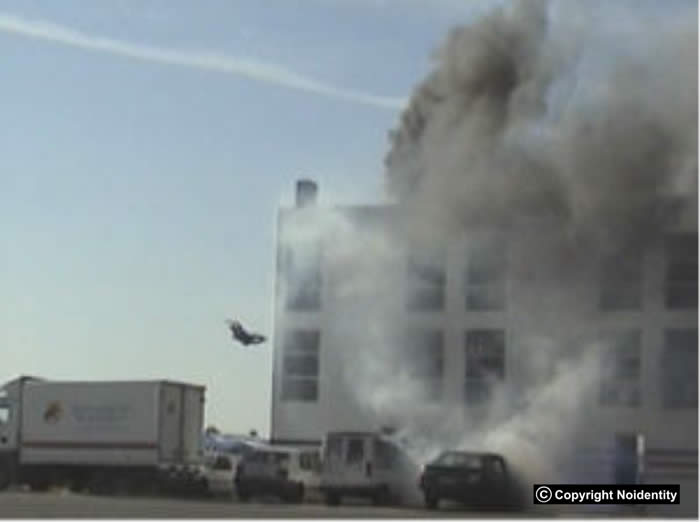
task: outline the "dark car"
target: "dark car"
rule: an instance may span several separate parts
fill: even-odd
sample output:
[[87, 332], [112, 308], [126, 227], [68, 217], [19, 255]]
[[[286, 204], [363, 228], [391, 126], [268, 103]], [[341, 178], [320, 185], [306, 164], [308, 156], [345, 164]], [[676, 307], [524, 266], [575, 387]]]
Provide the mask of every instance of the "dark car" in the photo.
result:
[[445, 499], [459, 502], [470, 507], [488, 508], [519, 509], [524, 506], [523, 491], [515, 477], [510, 471], [504, 458], [499, 454], [456, 451], [447, 451], [424, 467], [419, 484], [424, 496], [426, 506], [430, 509], [438, 509], [440, 500]]

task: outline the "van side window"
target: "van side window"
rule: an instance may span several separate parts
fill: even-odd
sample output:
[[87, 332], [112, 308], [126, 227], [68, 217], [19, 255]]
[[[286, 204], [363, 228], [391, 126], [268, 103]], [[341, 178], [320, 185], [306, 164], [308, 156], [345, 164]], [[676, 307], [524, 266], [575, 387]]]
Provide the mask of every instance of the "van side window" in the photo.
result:
[[278, 453], [276, 454], [271, 454], [271, 456], [273, 460], [275, 465], [279, 465], [282, 466], [287, 465], [290, 459], [290, 455], [286, 453]]
[[10, 410], [9, 406], [4, 405], [0, 405], [0, 425], [8, 423], [10, 418]]
[[312, 470], [316, 472], [320, 472], [322, 468], [322, 461], [319, 452], [315, 452], [311, 454], [311, 458]]
[[346, 460], [348, 464], [361, 463], [364, 459], [364, 439], [359, 438], [355, 438], [348, 441], [348, 446]]
[[340, 458], [342, 455], [342, 439], [334, 437], [328, 439], [325, 451], [327, 457], [334, 458]]

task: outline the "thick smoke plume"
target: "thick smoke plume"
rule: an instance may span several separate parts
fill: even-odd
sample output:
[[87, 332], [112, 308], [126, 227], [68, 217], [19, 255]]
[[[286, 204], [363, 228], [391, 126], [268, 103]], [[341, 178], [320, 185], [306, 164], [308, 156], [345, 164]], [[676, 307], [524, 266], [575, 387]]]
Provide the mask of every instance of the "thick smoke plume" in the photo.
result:
[[467, 25], [453, 29], [436, 57], [434, 70], [416, 89], [398, 127], [390, 133], [391, 147], [386, 159], [388, 189], [399, 201], [408, 230], [446, 243], [478, 227], [491, 227], [522, 236], [516, 266], [539, 266], [542, 274], [529, 296], [541, 317], [530, 317], [552, 336], [529, 342], [529, 365], [540, 355], [557, 368], [537, 369], [531, 375], [532, 392], [525, 406], [513, 407], [507, 388], [492, 400], [486, 418], [460, 420], [446, 439], [451, 445], [501, 449], [538, 474], [552, 479], [553, 470], [540, 467], [556, 458], [556, 452], [574, 439], [581, 407], [597, 390], [601, 342], [579, 344], [575, 358], [565, 333], [587, 319], [579, 306], [579, 289], [599, 283], [599, 261], [619, 252], [630, 253], [654, 243], [668, 227], [680, 224], [697, 231], [697, 15], [695, 6], [669, 6], [664, 10], [635, 5], [620, 9], [607, 3], [522, 1], [508, 4]]
[[[436, 55], [434, 70], [416, 89], [396, 129], [390, 133], [390, 149], [386, 159], [386, 184], [397, 203], [378, 224], [337, 211], [299, 227], [328, 245], [324, 253], [334, 314], [325, 314], [326, 353], [341, 370], [328, 385], [346, 389], [351, 402], [368, 422], [362, 426], [333, 426], [352, 430], [391, 424], [410, 440], [416, 460], [422, 464], [446, 447], [503, 452], [531, 482], [575, 479], [563, 464], [574, 448], [587, 446], [584, 414], [599, 397], [600, 356], [612, 341], [590, 336], [592, 290], [599, 289], [601, 261], [653, 245], [670, 225], [697, 231], [697, 17], [695, 5], [653, 10], [636, 4], [623, 8], [590, 2], [546, 2], [530, 0], [500, 7], [468, 25], [454, 29]], [[410, 245], [423, 244], [427, 248], [469, 245], [474, 232], [510, 238], [509, 283], [518, 289], [508, 307], [508, 328], [517, 331], [507, 342], [518, 369], [506, 368], [507, 379], [494, 382], [490, 401], [478, 411], [466, 408], [462, 392], [436, 401], [425, 400], [422, 380], [410, 369], [404, 338], [407, 328], [436, 326], [427, 313], [421, 319], [406, 312], [406, 253]], [[439, 323], [448, 332], [444, 350], [463, 351], [463, 324]], [[448, 276], [447, 294], [462, 283]], [[290, 245], [299, 244], [291, 230], [286, 237]]]
[[510, 224], [524, 218], [552, 217], [568, 235], [605, 247], [611, 242], [633, 242], [648, 237], [668, 223], [669, 197], [694, 195], [685, 204], [696, 218], [697, 164], [697, 22], [693, 7], [652, 12], [636, 5], [617, 14], [614, 6], [596, 11], [593, 3], [525, 1], [498, 8], [472, 24], [454, 29], [437, 55], [434, 71], [416, 90], [398, 128], [391, 133], [391, 149], [387, 158], [387, 188], [404, 202], [418, 207], [418, 214], [458, 229], [466, 224]]

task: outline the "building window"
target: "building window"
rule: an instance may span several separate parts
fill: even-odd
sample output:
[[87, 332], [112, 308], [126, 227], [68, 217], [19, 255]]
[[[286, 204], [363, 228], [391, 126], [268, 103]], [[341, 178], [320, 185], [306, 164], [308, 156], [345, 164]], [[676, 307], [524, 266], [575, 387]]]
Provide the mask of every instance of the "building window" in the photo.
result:
[[445, 301], [445, 285], [446, 277], [445, 273], [446, 253], [445, 249], [425, 249], [417, 250], [413, 249], [409, 255], [407, 269], [408, 285], [407, 308], [412, 311], [443, 310]]
[[643, 257], [639, 255], [629, 256], [621, 255], [606, 259], [602, 264], [601, 269], [600, 308], [604, 310], [632, 310], [641, 308], [642, 301]]
[[601, 359], [601, 378], [600, 403], [604, 406], [621, 406], [634, 407], [639, 406], [641, 398], [640, 384], [641, 366], [641, 332], [637, 330], [615, 333], [608, 339], [608, 343]]
[[505, 377], [505, 332], [501, 330], [484, 329], [467, 331], [465, 339], [466, 362], [465, 385], [465, 399], [468, 405], [478, 405], [490, 399], [492, 387], [498, 383], [503, 381]]
[[292, 330], [285, 332], [283, 348], [283, 365], [282, 400], [289, 401], [318, 401], [320, 334], [319, 330]]
[[410, 330], [406, 336], [407, 355], [405, 359], [407, 363], [410, 376], [421, 385], [421, 398], [431, 401], [438, 401], [442, 396], [443, 368], [444, 364], [443, 355], [443, 345], [444, 341], [443, 334], [440, 330]]
[[662, 383], [661, 384], [663, 407], [668, 408], [697, 408], [698, 404], [698, 329], [670, 329], [665, 331], [665, 344], [660, 366]]
[[505, 242], [492, 240], [487, 242], [476, 242], [470, 245], [467, 254], [467, 259], [465, 279], [466, 310], [503, 310], [505, 306], [507, 261]]
[[672, 309], [697, 308], [698, 288], [698, 239], [697, 234], [680, 234], [666, 238], [666, 275], [665, 296], [666, 306]]
[[320, 309], [321, 305], [322, 275], [322, 259], [320, 242], [305, 244], [299, 244], [285, 249], [286, 297], [286, 306], [288, 310], [303, 311], [315, 311]]

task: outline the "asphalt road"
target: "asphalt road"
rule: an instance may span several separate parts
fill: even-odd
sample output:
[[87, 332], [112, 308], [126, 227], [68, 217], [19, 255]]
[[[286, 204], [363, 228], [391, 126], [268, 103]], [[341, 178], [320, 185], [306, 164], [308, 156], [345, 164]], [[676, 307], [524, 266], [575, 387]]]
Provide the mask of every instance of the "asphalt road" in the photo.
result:
[[533, 516], [533, 513], [513, 514], [493, 512], [474, 512], [448, 506], [438, 512], [421, 509], [395, 508], [358, 504], [330, 507], [323, 504], [309, 504], [291, 505], [275, 502], [258, 502], [242, 503], [225, 499], [192, 500], [169, 498], [104, 497], [72, 494], [60, 492], [39, 493], [31, 492], [0, 492], [0, 518], [120, 518], [176, 518], [187, 519], [220, 518], [325, 518], [434, 518], [438, 517], [455, 518], [485, 518], [524, 517]]

